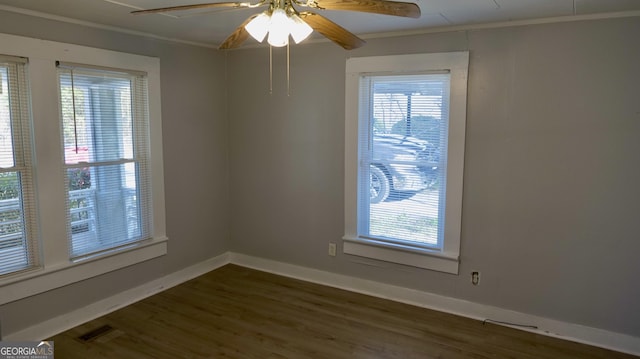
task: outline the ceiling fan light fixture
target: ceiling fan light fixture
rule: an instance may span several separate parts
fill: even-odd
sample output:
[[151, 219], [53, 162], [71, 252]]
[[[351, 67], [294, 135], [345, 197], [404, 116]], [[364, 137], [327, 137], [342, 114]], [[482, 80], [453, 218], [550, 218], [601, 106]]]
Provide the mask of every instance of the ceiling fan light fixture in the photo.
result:
[[265, 11], [253, 19], [246, 25], [245, 24], [245, 29], [253, 38], [259, 42], [262, 42], [266, 36], [268, 32], [271, 19], [267, 12]]
[[307, 38], [314, 30], [296, 14], [292, 14], [290, 17], [291, 23], [291, 36], [294, 40], [296, 44], [298, 44]]
[[254, 13], [235, 29], [219, 47], [221, 49], [232, 49], [240, 46], [250, 35], [259, 42], [263, 42], [268, 33], [271, 46], [284, 46], [289, 44], [289, 34], [297, 44], [315, 31], [347, 50], [356, 49], [366, 42], [327, 18], [317, 13], [308, 11], [299, 13], [293, 5], [322, 10], [345, 10], [403, 17], [420, 18], [420, 7], [415, 3], [392, 0], [257, 0], [257, 2], [236, 2], [223, 0], [222, 2], [190, 4], [132, 11], [131, 14], [152, 14], [196, 9], [217, 8], [253, 8], [268, 6], [268, 10], [260, 14]]
[[283, 9], [278, 8], [274, 10], [271, 16], [271, 21], [269, 27], [269, 31], [268, 42], [271, 46], [278, 47], [282, 47], [288, 45], [288, 38], [290, 33], [290, 29], [292, 22], [289, 18], [286, 13]]

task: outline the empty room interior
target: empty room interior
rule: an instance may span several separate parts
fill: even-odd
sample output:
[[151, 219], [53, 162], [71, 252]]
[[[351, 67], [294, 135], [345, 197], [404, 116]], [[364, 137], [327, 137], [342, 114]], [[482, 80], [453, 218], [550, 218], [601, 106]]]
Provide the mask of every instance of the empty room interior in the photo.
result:
[[[0, 335], [0, 342], [51, 341], [59, 358], [218, 357], [243, 358], [630, 358], [640, 356], [640, 2], [631, 0], [421, 0], [392, 7], [386, 2], [322, 0], [327, 2], [267, 1], [221, 9], [217, 7], [132, 15], [130, 11], [203, 3], [184, 0], [78, 0], [68, 1], [0, 0]], [[283, 13], [291, 24], [308, 23], [314, 32], [299, 44], [292, 31], [288, 45], [276, 44], [274, 26], [260, 44], [249, 31], [248, 21]]]

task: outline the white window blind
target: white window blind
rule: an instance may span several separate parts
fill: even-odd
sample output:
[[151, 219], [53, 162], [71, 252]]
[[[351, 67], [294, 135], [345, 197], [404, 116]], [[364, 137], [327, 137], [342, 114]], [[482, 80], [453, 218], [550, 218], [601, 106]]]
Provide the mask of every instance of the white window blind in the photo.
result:
[[35, 206], [32, 172], [32, 160], [30, 132], [30, 113], [28, 85], [26, 73], [26, 59], [0, 55], [0, 276], [36, 267], [39, 265], [39, 251], [37, 245]]
[[446, 189], [447, 148], [449, 113], [450, 74], [446, 72], [408, 75], [361, 76], [359, 94], [359, 130], [358, 148], [359, 158], [358, 181], [358, 231], [360, 237], [413, 246], [440, 250], [443, 246], [444, 230], [444, 209]]
[[91, 256], [151, 238], [151, 207], [148, 140], [149, 126], [146, 78], [145, 74], [71, 64], [59, 64], [58, 69], [61, 113], [67, 193], [67, 222], [70, 240], [70, 258]]

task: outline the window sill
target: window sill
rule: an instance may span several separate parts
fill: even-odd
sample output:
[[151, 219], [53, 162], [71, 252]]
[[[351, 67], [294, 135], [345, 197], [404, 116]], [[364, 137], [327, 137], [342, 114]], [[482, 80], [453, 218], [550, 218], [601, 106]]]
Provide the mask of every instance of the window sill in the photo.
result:
[[167, 251], [167, 237], [161, 237], [142, 242], [105, 255], [68, 262], [49, 267], [27, 271], [14, 275], [9, 275], [5, 278], [0, 280], [0, 305], [58, 288], [69, 284], [90, 278], [165, 255]]
[[368, 239], [345, 237], [343, 239], [343, 253], [395, 263], [453, 274], [458, 274], [459, 260], [459, 256], [456, 254], [445, 253], [432, 250], [407, 246]]

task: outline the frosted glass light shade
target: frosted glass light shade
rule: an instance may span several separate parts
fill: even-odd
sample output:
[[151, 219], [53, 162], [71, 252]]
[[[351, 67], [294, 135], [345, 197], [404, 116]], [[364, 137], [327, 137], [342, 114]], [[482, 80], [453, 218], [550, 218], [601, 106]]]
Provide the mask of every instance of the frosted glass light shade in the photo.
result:
[[297, 44], [306, 39], [314, 30], [296, 14], [292, 14], [290, 18], [292, 23], [291, 30], [291, 36], [294, 40], [296, 44]]
[[288, 43], [289, 32], [292, 25], [292, 21], [289, 18], [286, 13], [283, 9], [275, 9], [271, 16], [271, 22], [269, 28], [269, 32], [268, 43], [272, 46], [277, 47], [281, 47], [287, 45]]
[[263, 41], [266, 35], [269, 30], [270, 21], [270, 17], [265, 11], [256, 17], [252, 20], [245, 26], [245, 30], [255, 39], [259, 42]]

